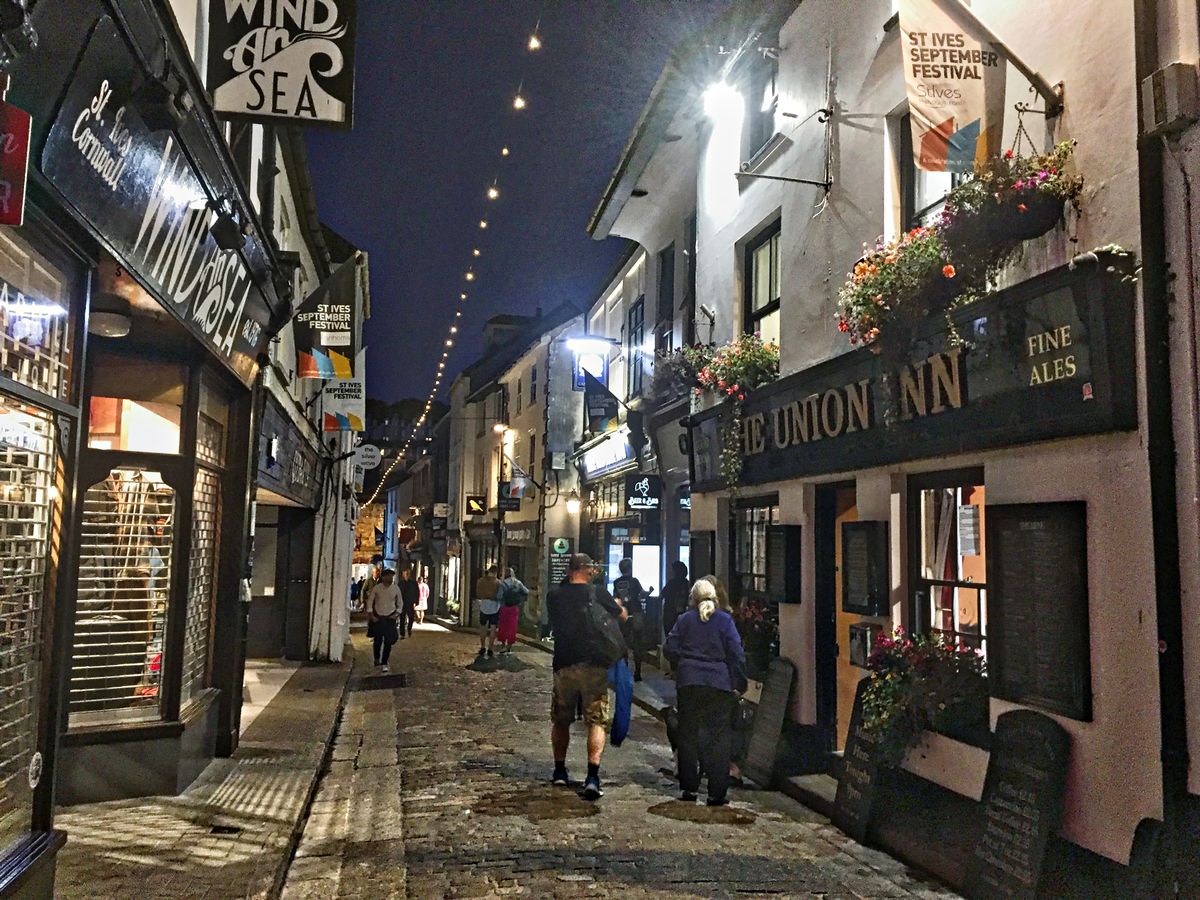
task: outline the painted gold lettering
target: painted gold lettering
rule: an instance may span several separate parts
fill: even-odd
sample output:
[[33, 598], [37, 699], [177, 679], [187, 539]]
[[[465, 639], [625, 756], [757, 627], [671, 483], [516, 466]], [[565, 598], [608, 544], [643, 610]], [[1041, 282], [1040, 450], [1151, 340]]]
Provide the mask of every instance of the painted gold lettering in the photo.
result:
[[854, 384], [848, 385], [845, 389], [848, 401], [849, 415], [846, 429], [847, 433], [870, 429], [870, 379], [864, 379]]
[[907, 366], [902, 369], [900, 375], [900, 387], [901, 419], [907, 421], [915, 417], [924, 417], [927, 413], [927, 403], [924, 372], [927, 365], [927, 360], [911, 366]]
[[828, 390], [823, 396], [821, 402], [821, 424], [826, 436], [833, 438], [840, 435], [845, 425], [845, 412], [843, 395], [840, 390]]
[[957, 347], [947, 353], [937, 354], [930, 358], [932, 389], [932, 401], [931, 412], [935, 414], [943, 412], [947, 407], [958, 409], [962, 406], [961, 375], [961, 361], [962, 347]]

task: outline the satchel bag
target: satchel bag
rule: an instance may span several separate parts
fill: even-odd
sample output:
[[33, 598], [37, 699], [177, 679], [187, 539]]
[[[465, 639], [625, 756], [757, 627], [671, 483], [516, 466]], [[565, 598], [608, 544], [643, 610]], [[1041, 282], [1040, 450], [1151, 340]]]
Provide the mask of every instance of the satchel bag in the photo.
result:
[[591, 640], [598, 658], [602, 659], [606, 667], [625, 657], [628, 649], [621, 631], [620, 622], [596, 600], [595, 586], [589, 586], [589, 590], [586, 614]]

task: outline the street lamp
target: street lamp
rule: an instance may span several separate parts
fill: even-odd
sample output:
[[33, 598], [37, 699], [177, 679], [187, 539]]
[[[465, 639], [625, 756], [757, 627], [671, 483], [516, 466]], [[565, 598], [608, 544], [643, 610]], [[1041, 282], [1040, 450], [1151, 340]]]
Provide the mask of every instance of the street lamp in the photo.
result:
[[567, 497], [566, 504], [566, 508], [569, 515], [575, 516], [580, 514], [582, 505], [583, 504], [577, 490], [572, 490], [571, 494]]
[[494, 433], [498, 435], [502, 435], [508, 430], [508, 426], [504, 423], [498, 422], [494, 424], [493, 429]]

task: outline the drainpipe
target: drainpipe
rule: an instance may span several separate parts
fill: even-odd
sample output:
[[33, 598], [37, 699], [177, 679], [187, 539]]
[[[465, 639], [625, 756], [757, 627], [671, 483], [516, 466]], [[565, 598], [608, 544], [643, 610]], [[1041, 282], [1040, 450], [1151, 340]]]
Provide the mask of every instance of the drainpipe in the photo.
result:
[[[1176, 841], [1183, 836], [1188, 767], [1178, 522], [1177, 517], [1176, 449], [1173, 431], [1172, 384], [1170, 364], [1171, 300], [1164, 219], [1163, 148], [1157, 139], [1139, 136], [1138, 146], [1142, 274], [1141, 279], [1146, 367], [1146, 407], [1159, 657], [1162, 787], [1167, 863], [1161, 876], [1168, 893], [1178, 893], [1177, 863], [1183, 859]], [[1159, 68], [1157, 0], [1135, 0], [1136, 87]]]

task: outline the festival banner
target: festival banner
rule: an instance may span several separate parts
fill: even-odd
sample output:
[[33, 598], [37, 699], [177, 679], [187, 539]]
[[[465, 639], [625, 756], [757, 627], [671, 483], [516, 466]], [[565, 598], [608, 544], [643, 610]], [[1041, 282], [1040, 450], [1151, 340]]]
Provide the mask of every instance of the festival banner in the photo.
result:
[[295, 315], [294, 324], [298, 377], [346, 380], [356, 376], [355, 365], [358, 324], [356, 298], [357, 254], [345, 262], [305, 300]]
[[323, 432], [365, 432], [365, 383], [362, 377], [355, 378], [329, 381], [324, 385], [322, 393], [323, 415]]
[[1003, 132], [1006, 65], [999, 48], [966, 25], [968, 17], [955, 18], [946, 8], [959, 0], [899, 0], [899, 22], [902, 35], [903, 64], [912, 126], [913, 151], [916, 166], [925, 171], [963, 173], [972, 173], [976, 162], [998, 153]]
[[290, 0], [281, 3], [270, 0], [212, 0], [208, 5], [208, 84], [217, 113], [247, 116], [257, 119], [285, 119], [299, 124], [317, 123], [352, 126], [356, 0]]

